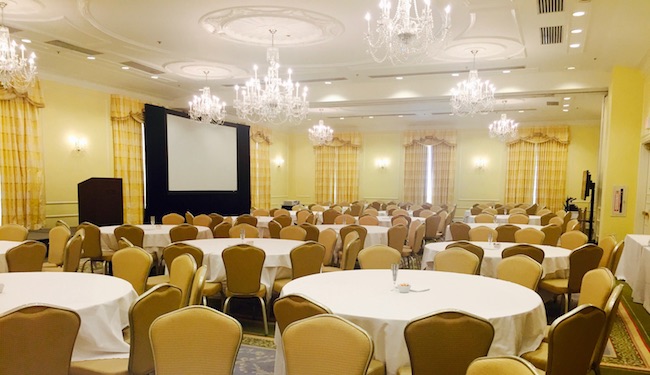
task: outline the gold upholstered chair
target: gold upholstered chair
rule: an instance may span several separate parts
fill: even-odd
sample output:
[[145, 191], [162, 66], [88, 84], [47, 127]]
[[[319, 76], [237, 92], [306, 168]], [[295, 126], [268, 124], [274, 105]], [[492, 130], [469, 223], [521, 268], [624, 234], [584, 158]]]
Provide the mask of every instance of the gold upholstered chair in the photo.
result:
[[46, 246], [42, 242], [36, 241], [26, 241], [8, 250], [5, 255], [7, 266], [9, 272], [40, 272], [42, 269], [47, 250]]
[[515, 242], [519, 243], [536, 244], [540, 245], [544, 242], [545, 235], [542, 231], [534, 228], [525, 228], [518, 230], [515, 234]]
[[62, 267], [55, 267], [43, 268], [42, 271], [55, 272], [75, 272], [78, 270], [81, 258], [82, 250], [82, 246], [84, 239], [84, 235], [85, 231], [82, 229], [78, 229], [74, 235], [68, 240], [64, 249], [64, 257]]
[[118, 242], [121, 238], [125, 238], [134, 246], [138, 247], [143, 248], [144, 233], [143, 229], [137, 226], [128, 224], [123, 224], [114, 229], [114, 235]]
[[409, 228], [409, 232], [407, 242], [403, 247], [401, 251], [401, 255], [407, 263], [409, 268], [411, 268], [411, 261], [418, 255], [422, 252], [424, 236], [426, 228], [424, 223], [418, 221], [414, 221]]
[[222, 375], [232, 374], [243, 336], [243, 331], [240, 323], [233, 318], [214, 309], [203, 306], [189, 306], [169, 313], [159, 317], [151, 324], [150, 333], [152, 351], [155, 367], [155, 375], [169, 375], [186, 374], [205, 375], [209, 374]]
[[367, 215], [360, 217], [358, 221], [359, 225], [366, 225], [375, 226], [379, 225], [379, 221], [377, 217], [372, 215]]
[[172, 243], [189, 240], [196, 240], [198, 233], [198, 228], [191, 224], [183, 223], [170, 228], [169, 233], [170, 239]]
[[123, 279], [131, 283], [137, 294], [143, 294], [146, 289], [146, 282], [153, 263], [153, 257], [149, 253], [138, 247], [129, 247], [117, 251], [113, 257], [113, 275]]
[[442, 217], [436, 214], [429, 216], [425, 219], [425, 237], [424, 237], [426, 241], [436, 240], [444, 236], [444, 233], [439, 232], [439, 229]]
[[[129, 313], [130, 350], [128, 358], [101, 359], [71, 362], [69, 375], [103, 375], [112, 374], [147, 375], [154, 372], [154, 362], [149, 333], [151, 325], [156, 318], [178, 309], [181, 303], [181, 292], [177, 287], [167, 284], [161, 284], [144, 293], [130, 306]], [[125, 250], [120, 250], [116, 254]]]
[[461, 222], [454, 222], [449, 225], [449, 229], [453, 241], [469, 240], [469, 232], [471, 227], [465, 223]]
[[389, 228], [387, 232], [388, 242], [388, 246], [397, 250], [401, 253], [406, 242], [408, 234], [408, 227], [403, 225], [399, 224], [398, 225], [394, 225]]
[[475, 223], [494, 223], [497, 221], [496, 220], [495, 216], [489, 213], [482, 213], [475, 216]]
[[325, 210], [322, 215], [322, 220], [323, 224], [334, 224], [337, 216], [341, 215], [341, 213], [336, 210], [332, 208]]
[[537, 373], [534, 366], [525, 360], [519, 357], [509, 356], [497, 356], [495, 357], [480, 357], [471, 362], [467, 370], [466, 375], [537, 375]]
[[490, 322], [480, 317], [465, 312], [452, 310], [438, 312], [419, 318], [408, 323], [404, 331], [405, 338], [410, 358], [410, 366], [404, 366], [398, 369], [397, 375], [428, 374], [464, 375], [471, 362], [476, 358], [486, 356], [493, 340], [494, 334], [494, 329]]
[[457, 247], [452, 247], [437, 253], [434, 257], [433, 270], [438, 271], [451, 272], [469, 274], [476, 274], [479, 269], [479, 257], [465, 249]]
[[270, 213], [270, 211], [265, 209], [255, 209], [251, 214], [256, 217], [265, 216], [271, 216]]
[[186, 222], [193, 225], [193, 222], [194, 216], [190, 211], [186, 211], [185, 214], [185, 222]]
[[108, 275], [109, 265], [116, 250], [108, 249], [102, 249], [101, 242], [101, 231], [98, 225], [88, 222], [83, 222], [77, 226], [76, 231], [83, 230], [84, 236], [82, 246], [82, 253], [81, 257], [87, 259], [82, 266], [82, 271], [85, 267], [85, 264], [88, 263], [91, 272], [94, 273], [94, 264], [100, 261], [103, 265], [104, 273]]
[[236, 225], [244, 223], [248, 224], [254, 227], [256, 227], [258, 223], [258, 218], [249, 214], [242, 214], [236, 218], [235, 225]]
[[612, 253], [610, 264], [608, 266], [609, 269], [615, 274], [623, 252], [625, 243], [623, 242], [625, 241], [620, 241], [615, 247]]
[[276, 299], [273, 305], [273, 311], [276, 319], [277, 328], [281, 334], [288, 325], [296, 321], [312, 316], [323, 314], [331, 314], [331, 312], [328, 308], [309, 298], [309, 297], [297, 294], [290, 294]]
[[478, 227], [471, 228], [469, 232], [469, 240], [472, 241], [488, 242], [491, 238], [492, 241], [497, 241], [498, 237], [498, 232], [494, 229], [487, 226], [476, 226]]
[[353, 216], [349, 214], [344, 214], [337, 216], [334, 220], [334, 224], [341, 224], [346, 225], [355, 224], [356, 222], [356, 217]]
[[276, 217], [283, 216], [289, 216], [290, 218], [290, 213], [288, 210], [281, 208], [280, 209], [276, 209], [272, 214], [272, 216]]
[[613, 251], [617, 243], [616, 239], [613, 234], [600, 237], [597, 245], [603, 249], [603, 255], [599, 264], [599, 267], [606, 267], [610, 264]]
[[496, 270], [496, 275], [497, 279], [508, 281], [521, 285], [535, 291], [542, 277], [543, 273], [542, 265], [530, 257], [522, 254], [518, 254], [501, 260], [498, 264]]
[[215, 226], [213, 230], [213, 237], [216, 238], [229, 238], [230, 236], [230, 229], [232, 228], [232, 224], [230, 222], [224, 221]]
[[192, 280], [188, 301], [188, 305], [201, 305], [203, 302], [203, 292], [205, 285], [207, 269], [207, 265], [203, 265], [197, 269]]
[[233, 226], [229, 231], [230, 238], [239, 238], [243, 231], [245, 238], [259, 238], [259, 232], [258, 228], [249, 224], [245, 223], [241, 223]]
[[560, 236], [559, 245], [561, 247], [572, 250], [576, 249], [581, 246], [582, 246], [588, 242], [588, 238], [587, 235], [580, 231], [576, 230], [571, 230], [573, 231], [568, 231], [564, 233]]
[[357, 232], [352, 231], [346, 235], [343, 241], [343, 248], [342, 255], [340, 258], [339, 267], [327, 266], [323, 267], [322, 272], [328, 272], [337, 271], [350, 270], [354, 269], [358, 255], [358, 254], [361, 249], [361, 242], [358, 236]]
[[24, 374], [37, 375], [68, 374], [74, 345], [82, 321], [76, 312], [64, 308], [46, 305], [28, 305], [3, 313], [0, 317], [0, 374], [7, 375], [17, 375]]
[[266, 256], [265, 252], [261, 249], [247, 244], [239, 244], [225, 249], [222, 253], [222, 257], [226, 273], [226, 287], [225, 294], [226, 298], [224, 303], [223, 312], [227, 313], [232, 298], [252, 298], [256, 299], [260, 302], [263, 318], [263, 322], [266, 336], [268, 333], [268, 328], [265, 298], [267, 293], [266, 286], [260, 282], [263, 266]]
[[526, 255], [538, 262], [541, 265], [545, 257], [544, 251], [540, 248], [533, 245], [525, 244], [516, 244], [518, 245], [511, 246], [503, 250], [501, 256], [504, 259], [508, 257], [521, 254]]
[[50, 229], [48, 235], [48, 242], [47, 261], [42, 264], [42, 268], [49, 268], [62, 267], [65, 247], [71, 235], [70, 229], [63, 225], [59, 225]]
[[308, 241], [318, 241], [320, 232], [319, 228], [314, 225], [315, 224], [306, 223], [307, 222], [300, 224], [299, 227], [303, 228], [306, 232], [305, 240]]
[[614, 289], [610, 295], [604, 308], [604, 311], [606, 315], [606, 324], [595, 350], [594, 356], [592, 360], [591, 369], [596, 375], [600, 375], [600, 365], [609, 340], [610, 335], [615, 319], [624, 286], [623, 284], [619, 284]]
[[273, 220], [279, 223], [283, 228], [288, 226], [293, 225], [293, 219], [287, 214], [288, 215], [283, 215], [275, 216]]
[[360, 225], [352, 224], [341, 228], [339, 232], [341, 239], [345, 239], [348, 233], [354, 231], [358, 233], [361, 244], [361, 248], [363, 248], [364, 247], [368, 231], [365, 227], [364, 227]]
[[24, 226], [17, 224], [4, 224], [0, 226], [0, 240], [7, 241], [26, 241], [28, 234], [28, 230]]
[[210, 226], [212, 222], [212, 218], [209, 216], [205, 214], [200, 214], [196, 216], [195, 216], [193, 221], [193, 225], [195, 226], [210, 227]]
[[164, 215], [162, 218], [162, 224], [167, 225], [177, 225], [181, 224], [185, 222], [185, 218], [181, 215], [177, 213], [171, 213]]
[[273, 284], [273, 291], [278, 294], [280, 293], [282, 288], [290, 281], [301, 277], [313, 274], [320, 273], [323, 265], [323, 260], [325, 252], [325, 248], [321, 243], [311, 241], [298, 246], [291, 250], [290, 254], [292, 278], [276, 279]]
[[495, 229], [498, 233], [499, 242], [516, 242], [515, 237], [516, 232], [522, 228], [513, 224], [504, 224], [496, 227]]
[[545, 226], [540, 229], [545, 235], [542, 245], [558, 246], [559, 239], [562, 234], [562, 227], [554, 224], [550, 224]]
[[280, 239], [296, 240], [301, 241], [305, 240], [307, 234], [306, 230], [299, 226], [295, 225], [290, 225], [292, 226], [285, 227], [280, 230]]
[[361, 269], [391, 269], [391, 264], [399, 264], [402, 258], [402, 254], [394, 248], [384, 245], [373, 245], [363, 249], [359, 252], [358, 257], [359, 264]]
[[194, 257], [189, 254], [182, 254], [178, 256], [171, 262], [169, 283], [179, 288], [182, 292], [181, 301], [181, 307], [188, 306], [192, 283], [197, 267]]
[[519, 214], [517, 213], [513, 214], [511, 213], [508, 218], [508, 223], [513, 224], [528, 224], [529, 222], [529, 218], [527, 214]]
[[331, 266], [334, 252], [338, 237], [338, 235], [334, 229], [329, 228], [319, 232], [318, 242], [324, 246], [325, 250], [323, 261], [323, 266]]
[[269, 221], [268, 225], [270, 238], [280, 239], [280, 232], [283, 228], [283, 227], [279, 222], [274, 219], [270, 221]]
[[455, 248], [461, 248], [467, 250], [477, 256], [479, 260], [479, 263], [475, 274], [480, 274], [480, 271], [485, 252], [483, 248], [477, 245], [467, 241], [458, 241], [450, 243], [446, 247], [446, 249], [457, 247]]

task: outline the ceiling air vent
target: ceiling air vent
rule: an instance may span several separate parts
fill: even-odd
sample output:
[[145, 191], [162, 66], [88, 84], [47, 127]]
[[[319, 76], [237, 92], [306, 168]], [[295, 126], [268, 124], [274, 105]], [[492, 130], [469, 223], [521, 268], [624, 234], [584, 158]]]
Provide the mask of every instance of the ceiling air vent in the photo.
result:
[[48, 44], [81, 53], [87, 55], [99, 55], [103, 53], [96, 51], [77, 46], [60, 40], [53, 40], [45, 42]]
[[539, 14], [543, 14], [559, 12], [564, 12], [564, 0], [538, 0], [538, 8]]
[[165, 72], [146, 66], [136, 62], [131, 61], [121, 62], [122, 65], [145, 72], [156, 75], [161, 74]]
[[549, 27], [544, 27], [540, 28], [541, 32], [541, 44], [543, 45], [558, 44], [562, 43], [563, 26], [551, 26]]
[[548, 106], [559, 106], [559, 102], [557, 101], [547, 101], [546, 104]]

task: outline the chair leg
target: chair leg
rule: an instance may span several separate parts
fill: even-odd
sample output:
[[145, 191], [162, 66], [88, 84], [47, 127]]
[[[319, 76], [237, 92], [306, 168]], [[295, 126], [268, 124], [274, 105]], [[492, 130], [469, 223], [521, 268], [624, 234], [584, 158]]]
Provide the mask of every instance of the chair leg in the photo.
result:
[[564, 299], [564, 312], [565, 314], [568, 313], [569, 309], [569, 306], [571, 294], [569, 293], [567, 293], [563, 295]]
[[263, 317], [263, 321], [265, 333], [265, 337], [269, 335], [268, 324], [266, 309], [266, 304], [263, 298], [262, 297], [258, 297], [259, 300], [261, 305]]
[[231, 297], [227, 297], [224, 303], [223, 308], [223, 313], [227, 314], [228, 310], [229, 304]]

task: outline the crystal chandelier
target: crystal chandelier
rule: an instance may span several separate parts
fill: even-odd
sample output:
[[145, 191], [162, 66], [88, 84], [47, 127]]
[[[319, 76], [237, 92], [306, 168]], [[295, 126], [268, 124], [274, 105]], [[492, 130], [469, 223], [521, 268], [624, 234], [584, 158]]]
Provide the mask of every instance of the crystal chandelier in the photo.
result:
[[[25, 57], [26, 48], [22, 44], [18, 45], [15, 41], [10, 38], [9, 29], [4, 24], [4, 9], [8, 4], [4, 2], [0, 2], [0, 10], [1, 14], [0, 21], [0, 84], [6, 89], [14, 89], [19, 92], [24, 92], [31, 86], [36, 75], [35, 55], [33, 52], [27, 57]], [[17, 47], [20, 51], [19, 55], [16, 51]]]
[[397, 6], [395, 13], [391, 16], [391, 0], [380, 0], [379, 6], [382, 12], [376, 23], [376, 27], [371, 31], [371, 17], [369, 12], [365, 17], [368, 27], [365, 37], [368, 47], [368, 51], [376, 62], [381, 63], [388, 59], [392, 64], [421, 61], [430, 53], [435, 45], [442, 42], [446, 37], [450, 29], [450, 6], [446, 6], [444, 14], [438, 16], [439, 26], [434, 21], [434, 13], [431, 9], [430, 0], [424, 0], [425, 9], [418, 13], [417, 2], [412, 0], [397, 0]]
[[278, 124], [288, 121], [300, 121], [305, 119], [309, 109], [309, 103], [306, 98], [307, 94], [307, 87], [303, 87], [301, 92], [299, 82], [293, 82], [291, 77], [292, 71], [288, 69], [288, 79], [282, 80], [279, 76], [279, 50], [274, 45], [274, 36], [277, 30], [269, 30], [271, 34], [271, 47], [267, 49], [267, 57], [268, 67], [267, 74], [263, 79], [263, 83], [257, 76], [258, 65], [254, 65], [254, 77], [248, 80], [243, 87], [235, 85], [236, 97], [233, 103], [238, 117], [253, 123], [265, 123]]
[[[219, 125], [223, 124], [226, 114], [226, 102], [221, 102], [218, 97], [211, 95], [210, 89], [207, 85], [202, 89], [200, 89], [202, 95], [198, 96], [194, 96], [192, 101], [189, 104], [189, 111], [188, 113], [191, 119], [206, 123], [211, 123]], [[207, 83], [209, 72], [205, 70], [206, 81]]]
[[474, 59], [473, 68], [469, 71], [469, 75], [467, 79], [457, 84], [457, 87], [452, 89], [451, 103], [453, 114], [461, 116], [489, 113], [493, 111], [495, 87], [488, 81], [483, 81], [478, 77], [478, 73], [475, 66], [476, 62], [476, 55], [478, 51], [474, 50], [472, 52]]
[[517, 134], [518, 124], [512, 119], [508, 119], [505, 113], [500, 115], [500, 119], [492, 122], [489, 126], [489, 133], [491, 138], [497, 138], [502, 141], [507, 141], [507, 140], [515, 138]]
[[[318, 124], [314, 125], [308, 130], [309, 134], [308, 136], [310, 140], [314, 146], [321, 146], [329, 144], [333, 139], [333, 131], [330, 127], [325, 125], [322, 119], [320, 119]], [[322, 108], [321, 110], [321, 116], [322, 118]]]

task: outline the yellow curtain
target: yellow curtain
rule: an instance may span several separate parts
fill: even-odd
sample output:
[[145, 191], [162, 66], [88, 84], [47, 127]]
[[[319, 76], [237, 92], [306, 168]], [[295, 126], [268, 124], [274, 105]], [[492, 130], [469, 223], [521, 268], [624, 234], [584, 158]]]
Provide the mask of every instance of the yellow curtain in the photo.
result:
[[113, 139], [114, 167], [114, 177], [122, 178], [123, 194], [124, 222], [132, 224], [142, 224], [144, 214], [144, 199], [142, 131], [144, 103], [137, 100], [117, 95], [111, 95], [111, 119]]
[[27, 93], [19, 93], [12, 89], [8, 90], [0, 88], [0, 165], [2, 220], [2, 224], [13, 223], [22, 225], [30, 229], [39, 229], [43, 226], [45, 219], [45, 196], [43, 166], [43, 157], [39, 119], [39, 109], [44, 107], [40, 89], [40, 84], [37, 79], [34, 85]]
[[361, 145], [361, 138], [359, 133], [341, 133], [336, 134], [332, 142], [325, 146], [315, 146], [314, 148], [316, 155], [316, 202], [337, 201], [354, 201], [358, 199], [358, 156]]
[[432, 204], [450, 204], [454, 202], [455, 174], [456, 131], [448, 130], [439, 130], [437, 131], [414, 131], [405, 133], [403, 143], [405, 150], [404, 200], [415, 203], [423, 203], [426, 199], [426, 182], [427, 146], [432, 146], [432, 167], [433, 185]]
[[257, 208], [270, 209], [270, 187], [271, 183], [270, 170], [270, 156], [271, 130], [267, 128], [251, 126], [250, 131], [250, 165], [251, 205]]
[[[516, 139], [508, 142], [508, 166], [505, 198], [507, 202], [533, 202], [533, 184], [537, 183], [537, 194], [536, 203], [543, 205], [554, 211], [561, 209], [565, 201], [566, 174], [569, 137], [569, 129], [566, 125], [557, 127], [540, 127], [520, 128]], [[537, 180], [534, 182], [534, 173], [537, 168]]]

